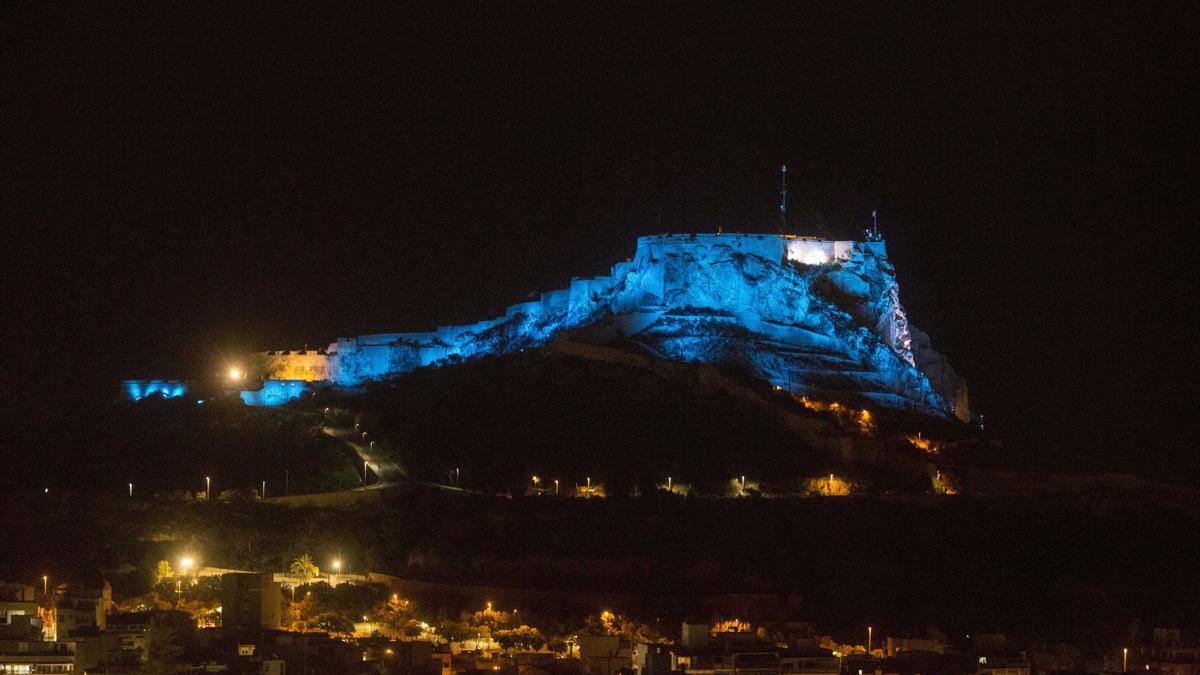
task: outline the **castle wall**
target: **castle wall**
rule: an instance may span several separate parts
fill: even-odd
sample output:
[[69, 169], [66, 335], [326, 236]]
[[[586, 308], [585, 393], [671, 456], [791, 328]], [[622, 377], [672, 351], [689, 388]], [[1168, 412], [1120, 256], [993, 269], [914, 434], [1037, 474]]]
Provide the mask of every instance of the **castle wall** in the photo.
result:
[[[659, 316], [668, 297], [687, 286], [684, 264], [699, 248], [724, 247], [736, 254], [757, 256], [769, 261], [781, 261], [792, 255], [802, 255], [815, 246], [829, 259], [848, 257], [855, 243], [800, 239], [771, 234], [688, 234], [639, 237], [634, 259], [613, 265], [611, 276], [572, 279], [568, 288], [542, 293], [538, 300], [510, 305], [502, 317], [465, 325], [442, 326], [429, 333], [386, 333], [339, 339], [330, 345], [326, 365], [297, 363], [272, 369], [282, 379], [315, 379], [323, 373], [326, 378], [347, 385], [388, 376], [417, 367], [429, 365], [455, 355], [466, 358], [491, 351], [495, 343], [475, 339], [502, 324], [531, 341], [541, 340], [560, 328], [573, 326], [604, 308], [621, 317], [619, 328], [627, 333], [637, 331]], [[625, 284], [621, 306], [610, 304], [615, 283]]]
[[[354, 385], [368, 379], [379, 379], [455, 357], [466, 358], [515, 350], [531, 344], [541, 344], [558, 330], [578, 326], [600, 311], [614, 315], [613, 329], [632, 335], [654, 323], [667, 307], [718, 302], [713, 307], [730, 311], [758, 301], [754, 285], [734, 284], [715, 290], [703, 284], [722, 284], [720, 274], [713, 272], [704, 282], [698, 281], [697, 266], [733, 264], [731, 269], [754, 264], [752, 256], [776, 265], [790, 259], [807, 264], [847, 262], [858, 249], [886, 256], [883, 242], [838, 241], [788, 235], [762, 234], [712, 234], [656, 235], [639, 237], [633, 258], [613, 265], [610, 276], [573, 278], [567, 288], [544, 292], [537, 299], [508, 306], [503, 316], [471, 324], [443, 326], [425, 333], [384, 333], [337, 339], [324, 356], [300, 359], [293, 356], [269, 369], [272, 378], [303, 380], [329, 379], [343, 385]], [[790, 318], [781, 314], [778, 325], [751, 311], [739, 317], [747, 326], [787, 345], [810, 350], [834, 349], [834, 340], [817, 332], [788, 325]]]
[[330, 355], [321, 351], [309, 350], [265, 352], [256, 355], [260, 362], [259, 367], [266, 378], [276, 380], [320, 381], [333, 379], [331, 375], [332, 367]]
[[158, 396], [164, 398], [171, 398], [183, 396], [188, 388], [185, 382], [176, 380], [147, 379], [143, 380], [126, 380], [121, 382], [119, 391], [121, 399], [135, 401], [152, 396]]
[[780, 235], [754, 234], [686, 234], [682, 235], [659, 235], [639, 237], [637, 253], [634, 259], [645, 256], [649, 261], [660, 260], [668, 254], [687, 254], [698, 247], [724, 246], [736, 253], [754, 255], [773, 262], [784, 261], [786, 237]]
[[241, 399], [246, 405], [265, 406], [276, 406], [300, 397], [303, 393], [309, 389], [309, 382], [301, 380], [273, 380], [269, 379], [263, 382], [263, 387], [258, 390], [244, 390], [239, 393]]
[[[823, 240], [797, 237], [789, 239], [786, 244], [786, 259], [807, 264], [821, 264], [845, 261], [849, 259], [858, 243], [853, 241], [841, 240]], [[883, 243], [881, 242], [867, 242], [871, 243]]]

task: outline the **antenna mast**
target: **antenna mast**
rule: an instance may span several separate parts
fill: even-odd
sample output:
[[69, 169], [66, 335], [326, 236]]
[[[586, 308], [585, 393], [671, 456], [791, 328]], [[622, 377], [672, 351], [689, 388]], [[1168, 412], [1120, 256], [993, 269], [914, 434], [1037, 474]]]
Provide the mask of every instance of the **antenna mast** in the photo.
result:
[[788, 225], [787, 220], [787, 167], [785, 163], [781, 167], [781, 189], [780, 191], [781, 199], [779, 208], [780, 212], [781, 227], [783, 231], [786, 231]]
[[882, 241], [882, 235], [878, 228], [877, 217], [877, 209], [873, 209], [872, 214], [872, 227], [864, 232], [867, 241]]

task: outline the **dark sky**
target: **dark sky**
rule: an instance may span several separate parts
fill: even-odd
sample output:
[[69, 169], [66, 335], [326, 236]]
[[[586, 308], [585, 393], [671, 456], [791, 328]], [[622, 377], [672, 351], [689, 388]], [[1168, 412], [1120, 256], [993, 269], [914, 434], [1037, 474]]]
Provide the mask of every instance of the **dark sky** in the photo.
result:
[[108, 394], [121, 375], [205, 373], [241, 350], [323, 343], [360, 332], [420, 329], [481, 318], [532, 291], [563, 287], [571, 276], [597, 274], [632, 253], [637, 234], [741, 228], [771, 231], [778, 163], [792, 166], [796, 230], [823, 225], [838, 237], [856, 237], [877, 207], [910, 317], [956, 365], [999, 433], [1096, 460], [1096, 467], [1169, 472], [1195, 468], [1194, 346], [1181, 327], [1196, 320], [1194, 247], [1184, 241], [1197, 226], [1197, 5], [1193, 3], [965, 3], [804, 6], [733, 4], [568, 7], [483, 3], [372, 14], [326, 6], [320, 14], [288, 4], [182, 9], [176, 4], [95, 3], [54, 8], [5, 6], [0, 22], [3, 54], [4, 387], [25, 420], [16, 434], [39, 434], [36, 411]]

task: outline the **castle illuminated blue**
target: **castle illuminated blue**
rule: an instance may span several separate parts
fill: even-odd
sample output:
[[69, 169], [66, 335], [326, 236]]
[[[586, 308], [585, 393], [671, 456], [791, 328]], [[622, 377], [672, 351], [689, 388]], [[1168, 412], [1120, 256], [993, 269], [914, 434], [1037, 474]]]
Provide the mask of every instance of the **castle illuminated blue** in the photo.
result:
[[921, 333], [910, 326], [900, 301], [898, 284], [883, 239], [875, 232], [864, 241], [845, 241], [777, 234], [671, 234], [639, 237], [634, 257], [613, 266], [607, 276], [573, 278], [567, 288], [542, 293], [538, 299], [513, 305], [501, 316], [471, 324], [443, 326], [431, 331], [382, 333], [340, 338], [322, 350], [275, 350], [248, 355], [246, 367], [264, 380], [263, 389], [242, 392], [247, 404], [274, 404], [294, 398], [307, 387], [321, 385], [351, 387], [396, 376], [419, 367], [448, 365], [487, 355], [504, 354], [546, 344], [569, 330], [571, 339], [600, 343], [620, 341], [661, 358], [737, 367], [782, 389], [816, 397], [856, 400], [939, 415], [968, 416], [965, 385]]

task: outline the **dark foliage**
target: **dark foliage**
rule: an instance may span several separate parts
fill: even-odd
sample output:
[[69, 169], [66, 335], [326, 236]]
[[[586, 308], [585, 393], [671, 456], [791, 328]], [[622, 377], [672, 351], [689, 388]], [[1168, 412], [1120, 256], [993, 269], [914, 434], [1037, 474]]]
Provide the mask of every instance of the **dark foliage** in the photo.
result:
[[260, 490], [265, 479], [269, 495], [283, 494], [287, 482], [292, 493], [314, 492], [358, 486], [357, 459], [343, 444], [320, 433], [319, 418], [279, 411], [248, 408], [235, 399], [212, 399], [201, 405], [182, 398], [165, 400], [152, 398], [114, 406], [105, 424], [95, 428], [91, 438], [94, 450], [79, 461], [89, 464], [86, 474], [94, 478], [90, 486], [68, 486], [72, 489], [99, 489], [120, 493], [133, 481], [136, 494], [169, 493], [176, 491], [201, 492], [205, 489], [205, 475], [212, 478], [213, 499], [229, 491], [227, 498], [247, 497]]
[[370, 428], [389, 441], [415, 478], [445, 482], [450, 469], [461, 468], [464, 486], [486, 491], [522, 489], [535, 474], [547, 480], [560, 479], [563, 492], [591, 477], [594, 482], [604, 482], [611, 494], [650, 490], [668, 475], [718, 493], [731, 477], [744, 474], [761, 477], [779, 491], [794, 491], [793, 477], [823, 472], [828, 460], [799, 437], [787, 431], [771, 409], [697, 382], [694, 375], [670, 378], [653, 371], [532, 350], [520, 354], [465, 363], [458, 367], [418, 370], [349, 403], [363, 411]]

